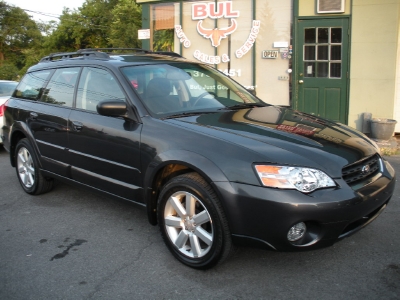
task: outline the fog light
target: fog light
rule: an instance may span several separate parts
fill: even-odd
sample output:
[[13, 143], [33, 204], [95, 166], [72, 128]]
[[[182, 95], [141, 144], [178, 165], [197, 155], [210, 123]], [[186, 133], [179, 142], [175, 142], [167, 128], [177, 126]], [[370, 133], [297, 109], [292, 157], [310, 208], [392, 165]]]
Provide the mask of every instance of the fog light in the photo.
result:
[[289, 241], [293, 242], [298, 240], [302, 238], [304, 235], [306, 231], [306, 226], [304, 222], [301, 222], [296, 224], [292, 227], [290, 229], [288, 232], [287, 237]]

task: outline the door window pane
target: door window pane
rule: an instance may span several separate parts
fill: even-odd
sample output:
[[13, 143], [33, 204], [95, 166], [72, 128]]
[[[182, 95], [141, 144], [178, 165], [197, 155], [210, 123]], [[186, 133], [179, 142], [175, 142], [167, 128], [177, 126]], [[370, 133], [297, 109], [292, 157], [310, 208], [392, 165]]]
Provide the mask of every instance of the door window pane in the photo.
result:
[[63, 106], [72, 107], [73, 101], [74, 92], [77, 78], [80, 70], [80, 68], [62, 68], [64, 69], [59, 69], [55, 72], [50, 80], [40, 101], [52, 104], [62, 105]]
[[341, 60], [341, 46], [331, 46], [331, 60]]
[[107, 71], [102, 69], [88, 67], [83, 70], [79, 83], [78, 94], [77, 92], [76, 108], [86, 109], [92, 111], [97, 111], [97, 105], [100, 101], [107, 100], [118, 100], [125, 101], [125, 96], [121, 89], [119, 85], [116, 81], [113, 75]]
[[304, 77], [315, 77], [315, 63], [313, 62], [305, 62], [304, 65]]
[[304, 46], [304, 60], [313, 60], [317, 59], [315, 57], [315, 46]]
[[322, 62], [317, 64], [317, 77], [320, 78], [324, 78], [328, 77], [328, 71], [329, 63], [327, 62]]
[[341, 63], [331, 63], [330, 70], [330, 77], [333, 78], [341, 78]]
[[27, 99], [32, 100], [37, 100], [41, 90], [50, 74], [51, 74], [52, 70], [47, 70], [45, 71], [41, 71], [29, 73], [23, 77], [14, 94], [15, 97]]
[[328, 60], [328, 46], [318, 46], [318, 60]]
[[[334, 28], [327, 27], [323, 28], [308, 28], [304, 29], [304, 33], [305, 37], [303, 53], [304, 69], [304, 76], [307, 77], [330, 78], [341, 78], [342, 42], [342, 28]], [[315, 41], [315, 33], [317, 33], [317, 38]], [[313, 41], [313, 45], [309, 45], [311, 41]]]
[[342, 41], [342, 28], [331, 28], [331, 43], [341, 43]]
[[318, 43], [328, 43], [328, 37], [329, 39], [328, 31], [329, 33], [329, 28], [318, 28]]
[[315, 28], [308, 28], [304, 30], [304, 39], [306, 44], [309, 43], [315, 43], [316, 41], [316, 32]]

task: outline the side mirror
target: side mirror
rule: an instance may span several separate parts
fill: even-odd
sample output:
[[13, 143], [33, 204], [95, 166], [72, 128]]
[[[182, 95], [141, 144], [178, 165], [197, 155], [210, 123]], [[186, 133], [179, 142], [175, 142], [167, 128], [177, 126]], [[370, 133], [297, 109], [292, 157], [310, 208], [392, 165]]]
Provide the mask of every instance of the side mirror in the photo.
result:
[[96, 109], [97, 107], [97, 112], [101, 115], [115, 117], [120, 117], [127, 118], [128, 116], [127, 112], [128, 114], [127, 106], [125, 102], [120, 100], [106, 100], [98, 103]]

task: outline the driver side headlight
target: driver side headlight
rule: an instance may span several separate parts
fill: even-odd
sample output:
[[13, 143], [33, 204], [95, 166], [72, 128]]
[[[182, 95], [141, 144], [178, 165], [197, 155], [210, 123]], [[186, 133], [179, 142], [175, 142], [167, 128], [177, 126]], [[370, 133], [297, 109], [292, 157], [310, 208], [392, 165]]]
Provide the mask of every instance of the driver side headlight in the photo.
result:
[[335, 182], [327, 175], [323, 172], [315, 169], [299, 167], [280, 166], [268, 165], [256, 165], [255, 167], [257, 175], [258, 175], [264, 186], [269, 187], [285, 189], [296, 189], [301, 192], [308, 193], [313, 191], [319, 188], [332, 187], [336, 186]]

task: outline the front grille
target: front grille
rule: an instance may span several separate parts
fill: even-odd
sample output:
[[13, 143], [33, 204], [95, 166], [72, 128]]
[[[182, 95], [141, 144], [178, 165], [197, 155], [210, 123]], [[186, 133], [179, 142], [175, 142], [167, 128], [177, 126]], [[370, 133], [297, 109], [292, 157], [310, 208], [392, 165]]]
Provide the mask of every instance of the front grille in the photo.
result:
[[364, 159], [352, 164], [345, 166], [342, 170], [342, 176], [345, 181], [350, 185], [352, 185], [356, 183], [369, 178], [372, 177], [379, 172], [380, 168], [380, 158], [377, 154], [365, 159]]

